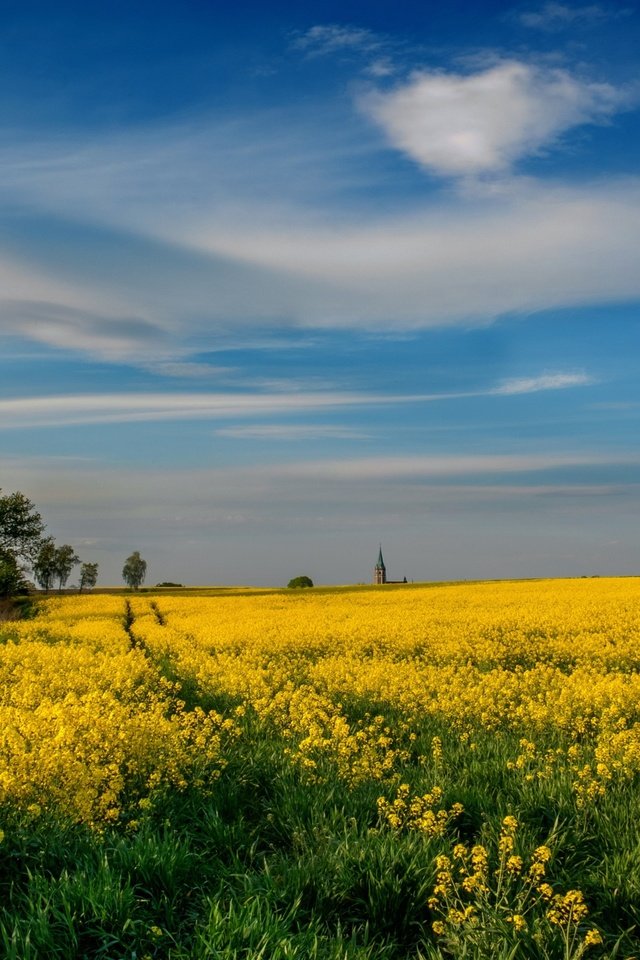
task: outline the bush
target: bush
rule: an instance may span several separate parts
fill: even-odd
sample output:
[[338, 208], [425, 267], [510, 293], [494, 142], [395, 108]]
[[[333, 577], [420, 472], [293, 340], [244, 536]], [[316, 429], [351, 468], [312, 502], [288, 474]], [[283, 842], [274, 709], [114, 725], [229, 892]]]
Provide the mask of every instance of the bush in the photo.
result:
[[306, 588], [313, 587], [313, 581], [307, 576], [299, 576], [290, 580], [288, 584], [288, 588]]

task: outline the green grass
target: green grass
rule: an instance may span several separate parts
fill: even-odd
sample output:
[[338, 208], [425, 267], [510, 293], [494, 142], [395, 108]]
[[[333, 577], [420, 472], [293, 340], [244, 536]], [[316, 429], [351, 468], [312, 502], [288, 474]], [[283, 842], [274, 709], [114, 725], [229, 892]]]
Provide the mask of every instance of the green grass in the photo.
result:
[[283, 755], [282, 746], [248, 716], [248, 736], [237, 741], [225, 770], [210, 792], [167, 793], [135, 831], [113, 826], [100, 835], [47, 817], [22, 822], [15, 812], [4, 810], [5, 838], [0, 847], [0, 955], [8, 960], [76, 960], [81, 958], [193, 960], [245, 960], [288, 958], [299, 960], [444, 960], [448, 957], [564, 959], [562, 943], [548, 943], [543, 952], [530, 942], [514, 954], [507, 940], [447, 953], [434, 939], [427, 901], [435, 881], [434, 857], [458, 839], [468, 842], [497, 837], [502, 817], [514, 812], [522, 824], [523, 837], [533, 846], [554, 837], [553, 883], [561, 890], [582, 889], [591, 907], [591, 918], [606, 935], [605, 947], [591, 950], [589, 956], [630, 958], [640, 951], [637, 926], [640, 915], [640, 796], [630, 788], [611, 791], [597, 810], [578, 816], [567, 776], [560, 770], [553, 780], [533, 784], [505, 773], [506, 759], [518, 753], [517, 736], [480, 734], [472, 753], [445, 729], [427, 722], [422, 735], [425, 746], [435, 734], [442, 737], [446, 763], [440, 769], [415, 757], [402, 774], [417, 794], [440, 782], [445, 792], [444, 805], [460, 800], [466, 808], [448, 839], [429, 839], [415, 832], [396, 833], [378, 823], [376, 800], [383, 792], [392, 797], [394, 789], [370, 782], [350, 788], [326, 771], [324, 782], [307, 785]]

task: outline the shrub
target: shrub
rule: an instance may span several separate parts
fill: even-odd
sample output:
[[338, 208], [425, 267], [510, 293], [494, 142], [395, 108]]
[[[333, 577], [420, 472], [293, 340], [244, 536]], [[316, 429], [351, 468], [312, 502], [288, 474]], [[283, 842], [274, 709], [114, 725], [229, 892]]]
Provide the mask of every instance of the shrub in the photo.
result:
[[302, 575], [294, 578], [289, 581], [288, 586], [290, 588], [308, 588], [313, 587], [313, 582], [310, 577]]

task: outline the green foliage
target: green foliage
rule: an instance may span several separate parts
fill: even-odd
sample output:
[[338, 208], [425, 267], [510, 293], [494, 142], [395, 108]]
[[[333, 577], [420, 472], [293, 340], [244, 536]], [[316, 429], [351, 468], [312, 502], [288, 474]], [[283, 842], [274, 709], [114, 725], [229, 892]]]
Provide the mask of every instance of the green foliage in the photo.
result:
[[84, 589], [91, 589], [96, 585], [98, 574], [98, 563], [84, 562], [80, 568], [79, 587], [80, 593]]
[[34, 505], [26, 496], [19, 492], [0, 496], [0, 552], [13, 556], [19, 562], [29, 562], [34, 558], [39, 548], [41, 539], [45, 526], [40, 514], [36, 510]]
[[302, 576], [298, 576], [290, 580], [288, 584], [288, 588], [309, 588], [313, 587], [313, 582], [310, 577], [303, 575]]
[[73, 567], [79, 562], [79, 558], [76, 554], [72, 546], [65, 544], [55, 550], [55, 557], [54, 564], [55, 576], [58, 581], [59, 590], [66, 586]]
[[147, 566], [146, 561], [142, 559], [139, 551], [134, 551], [125, 562], [122, 573], [123, 579], [129, 588], [133, 590], [138, 590], [145, 579]]
[[57, 552], [53, 538], [50, 537], [42, 541], [38, 552], [33, 563], [33, 573], [36, 580], [42, 589], [48, 592], [53, 585], [56, 576], [57, 568]]
[[27, 585], [22, 572], [18, 563], [14, 556], [9, 552], [0, 550], [0, 599], [6, 599], [27, 592]]

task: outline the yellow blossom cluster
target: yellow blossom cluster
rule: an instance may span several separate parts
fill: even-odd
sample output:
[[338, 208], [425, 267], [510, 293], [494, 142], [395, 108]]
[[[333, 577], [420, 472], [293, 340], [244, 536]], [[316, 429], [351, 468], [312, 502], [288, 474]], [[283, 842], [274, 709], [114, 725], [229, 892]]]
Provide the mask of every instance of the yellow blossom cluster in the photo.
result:
[[37, 620], [8, 624], [0, 651], [0, 806], [38, 816], [45, 808], [72, 820], [95, 826], [130, 818], [159, 790], [171, 786], [182, 790], [190, 783], [204, 783], [214, 777], [223, 764], [223, 741], [234, 734], [234, 722], [199, 708], [188, 711], [176, 695], [176, 688], [139, 649], [133, 648], [122, 624], [122, 599], [107, 597], [52, 601]]
[[[611, 780], [640, 773], [640, 581], [633, 578], [450, 585], [389, 590], [366, 589], [298, 594], [263, 591], [196, 596], [162, 595], [153, 610], [147, 597], [134, 597], [135, 632], [155, 658], [161, 657], [206, 696], [220, 696], [251, 707], [288, 737], [290, 755], [312, 775], [322, 757], [331, 756], [347, 779], [382, 778], [400, 766], [408, 735], [431, 717], [470, 738], [476, 730], [520, 732], [523, 750], [508, 763], [513, 772], [531, 783], [551, 779], [558, 768], [569, 772], [578, 798], [588, 803], [602, 795]], [[388, 734], [346, 720], [373, 704], [396, 719]], [[437, 740], [432, 746], [432, 759], [438, 764], [442, 749]], [[580, 756], [569, 753], [577, 745]]]
[[449, 823], [462, 813], [463, 806], [456, 802], [449, 810], [441, 808], [437, 809], [442, 800], [443, 792], [437, 785], [427, 794], [411, 796], [408, 784], [402, 784], [398, 789], [395, 799], [390, 801], [383, 797], [378, 798], [377, 804], [380, 817], [395, 830], [409, 829], [416, 830], [429, 837], [439, 837], [443, 836]]
[[[479, 737], [503, 733], [520, 740], [520, 749], [504, 760], [510, 774], [535, 788], [562, 772], [573, 785], [577, 802], [587, 809], [615, 785], [640, 774], [640, 579], [595, 579], [394, 587], [295, 592], [260, 590], [111, 595], [50, 598], [33, 621], [3, 624], [0, 630], [0, 800], [23, 805], [45, 802], [89, 823], [120, 818], [128, 791], [137, 797], [161, 784], [181, 786], [224, 762], [222, 742], [244, 714], [280, 741], [284, 757], [310, 781], [336, 774], [350, 785], [372, 780], [398, 787], [408, 758], [430, 770], [436, 783], [446, 774], [448, 742], [430, 733], [427, 743], [419, 738], [429, 723], [449, 732], [472, 755]], [[522, 876], [518, 851], [511, 850], [504, 871]], [[216, 706], [215, 714], [193, 706], [198, 703]]]
[[546, 876], [552, 856], [550, 845], [540, 845], [532, 851], [516, 853], [519, 824], [514, 816], [506, 816], [497, 841], [468, 847], [462, 843], [455, 844], [451, 856], [443, 855], [436, 856], [436, 883], [428, 902], [431, 913], [437, 917], [432, 923], [432, 930], [454, 954], [461, 943], [489, 941], [504, 937], [510, 929], [517, 935], [530, 934], [538, 943], [553, 935], [553, 927], [558, 928], [566, 946], [574, 948], [565, 951], [565, 956], [580, 957], [588, 947], [603, 942], [598, 929], [581, 930], [581, 925], [589, 913], [581, 890], [570, 890], [565, 893], [555, 893]]

